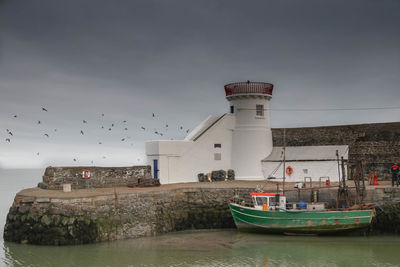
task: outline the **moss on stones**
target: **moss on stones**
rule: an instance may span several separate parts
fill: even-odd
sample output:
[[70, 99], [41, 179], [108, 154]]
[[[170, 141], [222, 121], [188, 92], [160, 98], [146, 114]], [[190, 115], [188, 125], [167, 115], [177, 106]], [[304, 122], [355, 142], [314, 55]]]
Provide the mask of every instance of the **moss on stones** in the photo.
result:
[[98, 238], [98, 227], [97, 223], [84, 216], [77, 216], [73, 218], [59, 215], [44, 214], [42, 217], [33, 212], [22, 214], [16, 213], [8, 215], [4, 231], [4, 240], [12, 242], [46, 245], [60, 245], [83, 244], [96, 242]]

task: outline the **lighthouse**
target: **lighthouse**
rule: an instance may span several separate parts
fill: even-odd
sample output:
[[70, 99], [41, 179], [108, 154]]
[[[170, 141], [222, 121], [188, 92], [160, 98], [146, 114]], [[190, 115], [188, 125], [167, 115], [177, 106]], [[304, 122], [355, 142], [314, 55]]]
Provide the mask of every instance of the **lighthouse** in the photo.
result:
[[234, 169], [236, 180], [264, 180], [262, 160], [270, 155], [273, 147], [268, 104], [272, 96], [273, 85], [269, 83], [248, 81], [226, 84], [224, 88], [229, 105], [229, 112], [224, 114], [210, 116], [200, 123], [182, 140], [152, 140], [146, 142], [146, 154], [154, 178], [158, 178], [162, 184], [199, 181], [199, 174], [210, 174], [214, 171]]
[[231, 83], [224, 86], [226, 97], [229, 103], [229, 111], [235, 117], [235, 122], [232, 137], [231, 166], [235, 171], [236, 179], [245, 180], [256, 180], [263, 179], [261, 161], [272, 152], [273, 145], [272, 140], [272, 132], [270, 126], [270, 121], [268, 104], [270, 99], [272, 98], [273, 84], [261, 82], [252, 82], [249, 81], [245, 82]]

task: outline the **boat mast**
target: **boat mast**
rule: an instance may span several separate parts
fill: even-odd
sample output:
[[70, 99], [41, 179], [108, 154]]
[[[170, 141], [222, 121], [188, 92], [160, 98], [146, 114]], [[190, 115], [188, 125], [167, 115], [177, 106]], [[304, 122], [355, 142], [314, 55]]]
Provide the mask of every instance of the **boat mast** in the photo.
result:
[[285, 158], [286, 142], [286, 138], [285, 133], [286, 129], [284, 127], [283, 132], [283, 195], [285, 192], [285, 181], [286, 175], [285, 177], [286, 172], [285, 159], [287, 158]]

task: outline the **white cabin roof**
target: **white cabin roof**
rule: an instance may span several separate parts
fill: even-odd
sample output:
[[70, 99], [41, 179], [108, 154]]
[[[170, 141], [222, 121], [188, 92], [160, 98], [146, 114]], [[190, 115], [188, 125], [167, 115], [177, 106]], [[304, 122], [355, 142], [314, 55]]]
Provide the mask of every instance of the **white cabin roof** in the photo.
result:
[[[336, 160], [336, 149], [339, 153], [339, 158], [342, 157], [346, 160], [348, 159], [348, 145], [328, 145], [326, 146], [296, 146], [286, 147], [285, 154], [285, 161], [329, 161]], [[270, 155], [262, 160], [264, 162], [275, 162], [283, 160], [283, 147], [274, 147]]]

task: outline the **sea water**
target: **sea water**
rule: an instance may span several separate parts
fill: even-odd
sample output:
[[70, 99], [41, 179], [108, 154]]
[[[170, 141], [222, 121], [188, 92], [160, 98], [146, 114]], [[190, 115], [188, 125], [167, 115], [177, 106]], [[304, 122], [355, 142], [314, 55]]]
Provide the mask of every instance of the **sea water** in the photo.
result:
[[265, 235], [241, 233], [234, 229], [228, 230], [204, 230], [176, 232], [157, 236], [85, 245], [60, 247], [17, 244], [3, 241], [3, 230], [7, 213], [15, 195], [21, 189], [35, 186], [40, 181], [44, 171], [45, 170], [0, 170], [0, 266], [7, 266], [353, 266], [400, 266], [400, 236], [346, 237], [341, 236], [331, 237], [317, 237], [295, 236]]

